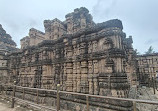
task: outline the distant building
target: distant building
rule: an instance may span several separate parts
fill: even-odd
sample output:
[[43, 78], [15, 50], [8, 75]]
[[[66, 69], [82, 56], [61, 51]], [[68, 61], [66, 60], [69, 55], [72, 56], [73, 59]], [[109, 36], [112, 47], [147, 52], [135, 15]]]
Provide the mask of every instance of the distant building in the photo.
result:
[[158, 65], [158, 53], [151, 53], [153, 54], [149, 54], [139, 55], [137, 56], [138, 66], [138, 75], [140, 83], [140, 84], [144, 85], [148, 85], [149, 84], [149, 80], [151, 80], [153, 76], [155, 78], [157, 77]]

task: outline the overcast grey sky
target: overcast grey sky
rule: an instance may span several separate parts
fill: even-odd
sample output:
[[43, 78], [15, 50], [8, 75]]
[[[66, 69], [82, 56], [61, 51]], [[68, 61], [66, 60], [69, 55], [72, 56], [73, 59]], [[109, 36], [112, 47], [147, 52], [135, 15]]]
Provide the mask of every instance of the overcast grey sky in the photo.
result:
[[153, 46], [154, 50], [158, 53], [158, 46], [157, 48], [158, 40], [158, 0], [0, 0], [0, 23], [7, 32], [8, 33], [12, 36], [13, 40], [17, 43], [18, 47], [20, 47], [20, 39], [27, 35], [28, 35], [28, 33], [29, 29], [33, 27], [44, 32], [44, 30], [43, 21], [47, 19], [52, 19], [57, 18], [61, 20], [65, 20], [65, 15], [70, 12], [72, 12], [75, 8], [84, 7], [88, 8], [93, 17], [93, 20], [97, 23], [106, 21], [110, 19], [114, 19], [116, 18], [121, 20], [123, 24], [124, 28], [123, 31], [126, 33], [127, 37], [132, 34], [133, 38], [133, 47], [139, 51], [139, 52], [143, 53], [150, 47], [148, 46]]

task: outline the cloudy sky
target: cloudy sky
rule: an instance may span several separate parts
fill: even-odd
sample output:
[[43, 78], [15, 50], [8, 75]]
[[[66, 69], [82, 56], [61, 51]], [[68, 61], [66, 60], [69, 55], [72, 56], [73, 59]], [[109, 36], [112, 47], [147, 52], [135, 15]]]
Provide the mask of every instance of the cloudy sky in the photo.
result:
[[44, 32], [44, 30], [43, 21], [47, 19], [52, 19], [57, 18], [61, 20], [65, 20], [65, 15], [70, 12], [72, 12], [75, 8], [84, 7], [88, 8], [93, 17], [93, 20], [97, 23], [103, 22], [112, 19], [116, 19], [114, 18], [120, 19], [123, 23], [124, 29], [122, 30], [126, 33], [127, 37], [132, 34], [133, 40], [133, 47], [139, 51], [140, 53], [144, 53], [151, 45], [157, 53], [158, 51], [158, 45], [157, 47], [158, 41], [158, 0], [0, 0], [0, 23], [7, 32], [8, 33], [12, 36], [13, 40], [17, 43], [18, 47], [20, 47], [20, 39], [24, 37], [29, 34], [28, 33], [29, 29], [33, 27]]

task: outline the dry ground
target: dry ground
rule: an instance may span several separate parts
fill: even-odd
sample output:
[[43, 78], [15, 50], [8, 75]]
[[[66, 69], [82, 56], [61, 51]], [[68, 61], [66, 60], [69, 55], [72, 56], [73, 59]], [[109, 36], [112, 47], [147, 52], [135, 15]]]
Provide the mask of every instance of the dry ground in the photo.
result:
[[11, 102], [5, 99], [0, 98], [0, 111], [34, 111], [31, 109], [25, 108], [19, 105], [15, 104], [15, 108], [11, 108]]

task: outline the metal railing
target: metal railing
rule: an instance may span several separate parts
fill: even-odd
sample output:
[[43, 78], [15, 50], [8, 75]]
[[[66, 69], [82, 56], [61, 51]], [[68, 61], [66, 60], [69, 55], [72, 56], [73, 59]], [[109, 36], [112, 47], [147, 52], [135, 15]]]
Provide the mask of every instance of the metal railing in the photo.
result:
[[[0, 84], [1, 88], [1, 92], [7, 92], [7, 88], [10, 87], [12, 88], [12, 96], [10, 97], [12, 101], [11, 107], [14, 108], [15, 100], [20, 101], [26, 102], [25, 97], [25, 90], [35, 90], [36, 94], [36, 104], [31, 102], [28, 102], [28, 104], [35, 106], [37, 106], [38, 105], [39, 91], [54, 92], [56, 93], [56, 108], [54, 109], [42, 106], [38, 106], [46, 109], [60, 111], [60, 94], [68, 94], [81, 96], [85, 96], [86, 98], [86, 110], [89, 111], [90, 109], [89, 98], [91, 97], [98, 98], [107, 99], [114, 100], [125, 101], [132, 102], [133, 104], [133, 111], [134, 111], [138, 110], [136, 108], [136, 103], [143, 103], [147, 104], [158, 105], [158, 101], [144, 100], [135, 99], [123, 98], [110, 97], [106, 96], [95, 95], [87, 94], [73, 92], [61, 91], [60, 90], [60, 84], [57, 84], [57, 90], [50, 90], [46, 89], [34, 88], [25, 87], [13, 85], [2, 84], [2, 83]], [[15, 97], [16, 89], [17, 88], [21, 88], [22, 90], [22, 97], [21, 99], [17, 97]]]

